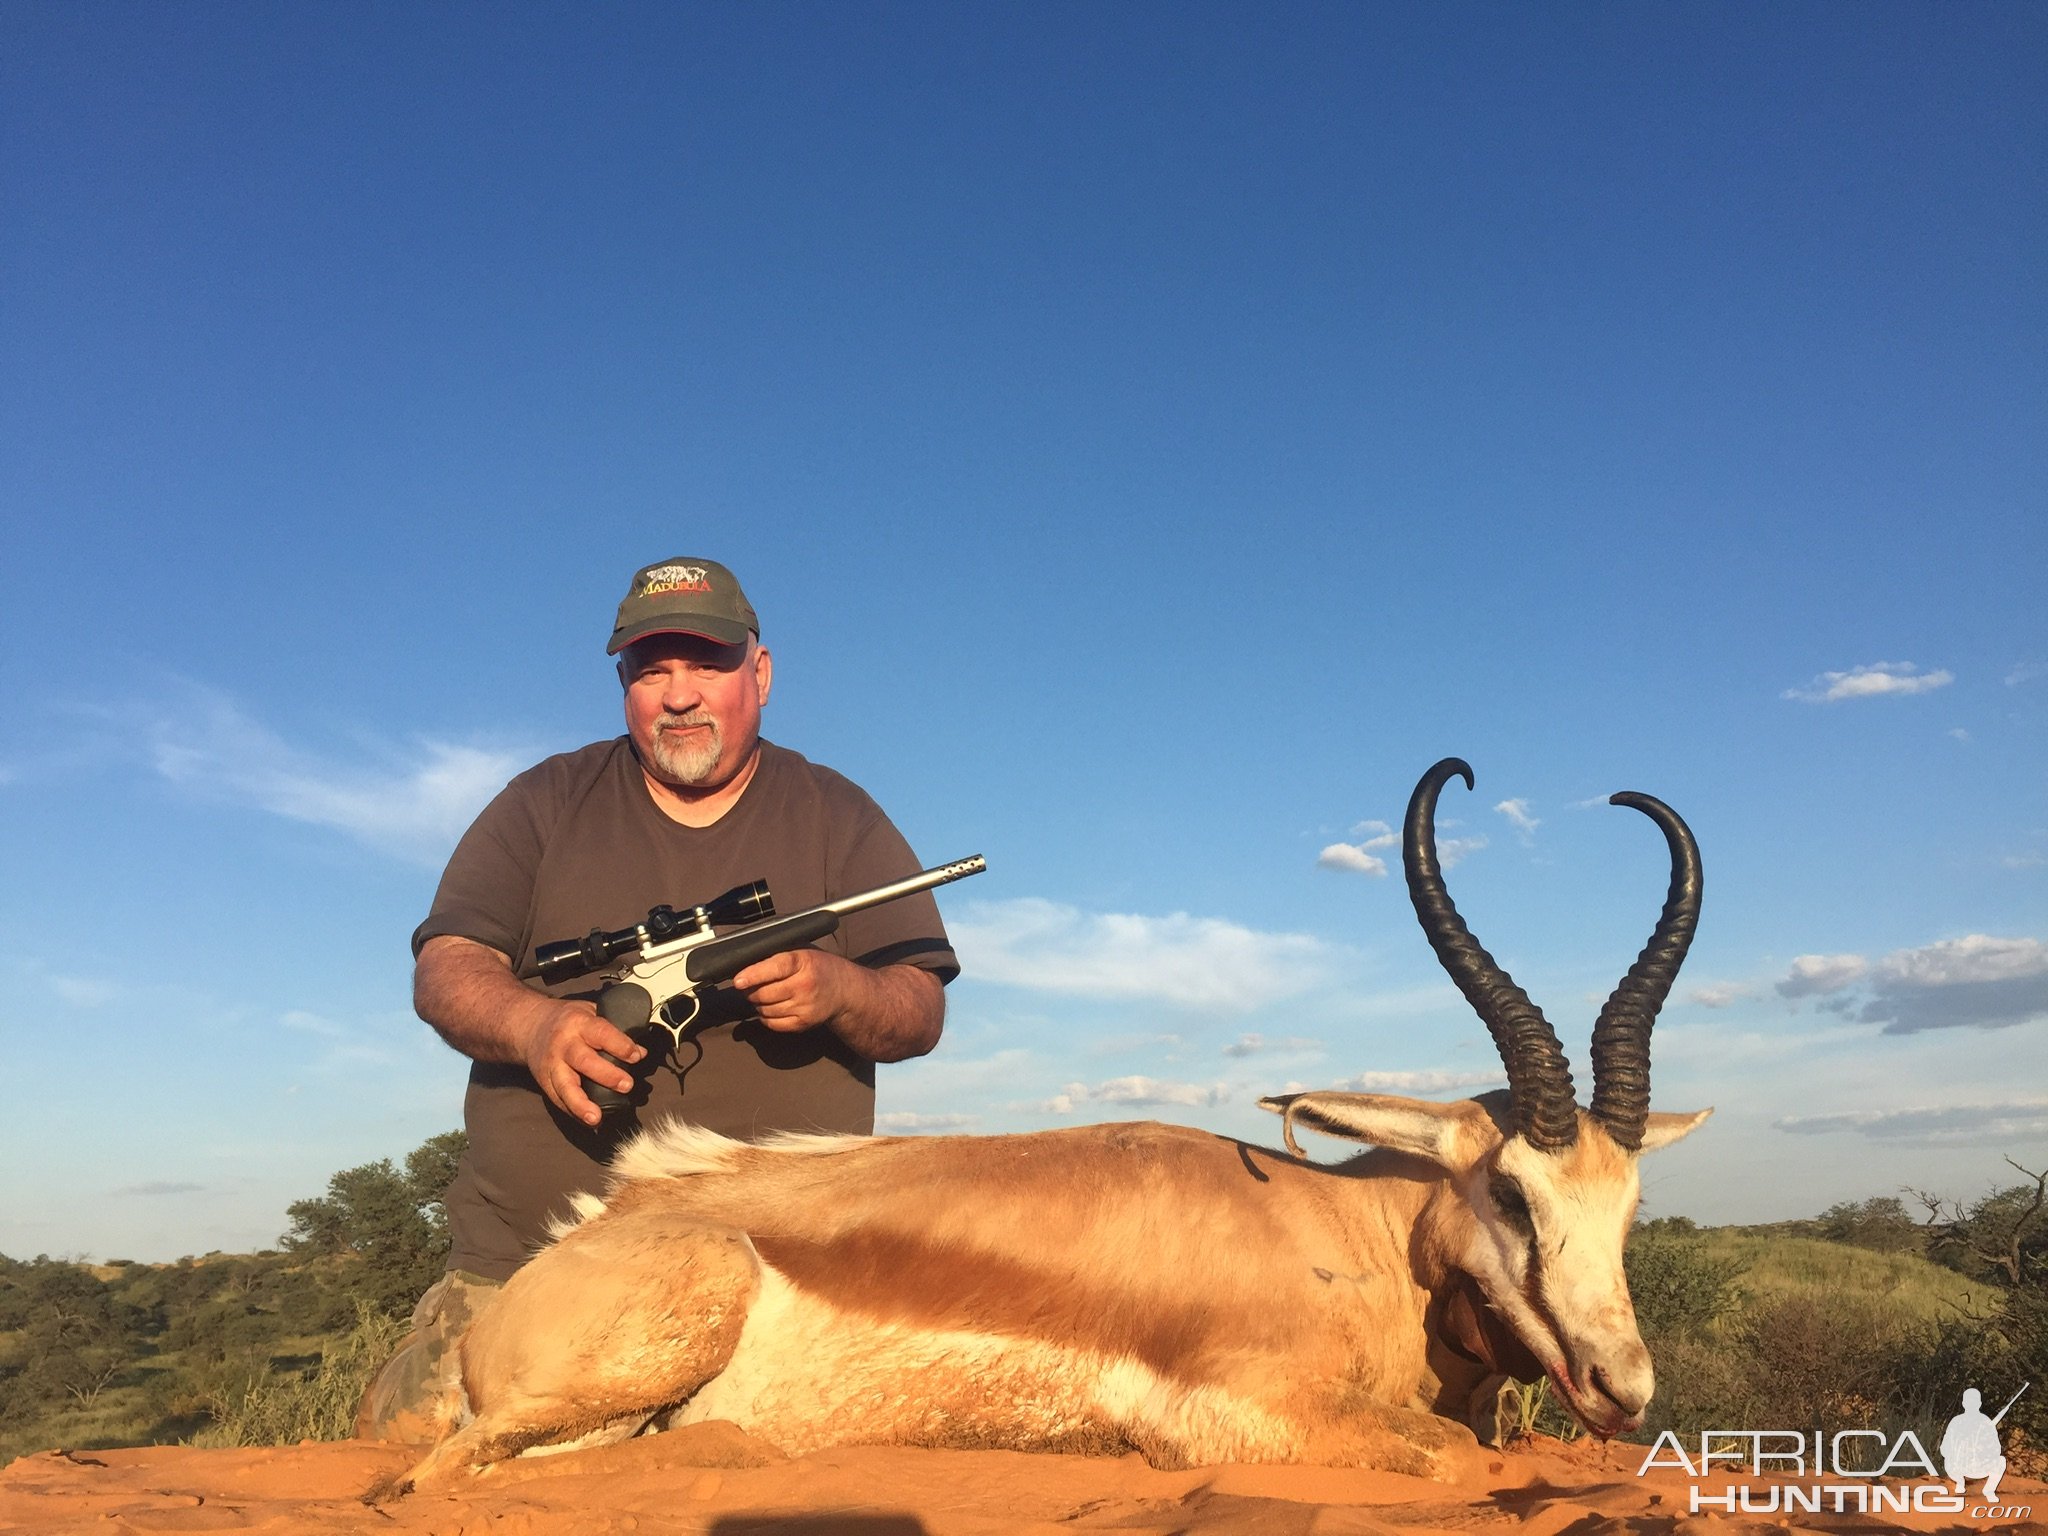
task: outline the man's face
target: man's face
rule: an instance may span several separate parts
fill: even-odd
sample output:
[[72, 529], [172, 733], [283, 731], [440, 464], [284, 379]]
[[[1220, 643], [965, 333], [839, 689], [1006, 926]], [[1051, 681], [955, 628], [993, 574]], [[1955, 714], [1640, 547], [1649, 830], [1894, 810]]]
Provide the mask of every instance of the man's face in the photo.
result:
[[676, 787], [717, 788], [729, 782], [749, 762], [758, 741], [760, 711], [769, 696], [772, 671], [769, 653], [755, 642], [729, 647], [699, 636], [653, 635], [628, 647], [620, 656], [619, 669], [624, 688], [627, 728], [647, 772]]

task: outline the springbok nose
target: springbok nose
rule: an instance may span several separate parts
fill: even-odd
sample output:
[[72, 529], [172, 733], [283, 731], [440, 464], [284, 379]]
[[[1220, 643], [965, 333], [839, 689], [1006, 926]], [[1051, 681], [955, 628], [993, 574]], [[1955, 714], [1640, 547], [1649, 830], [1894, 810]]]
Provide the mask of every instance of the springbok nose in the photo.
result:
[[1647, 1379], [1640, 1386], [1631, 1380], [1617, 1385], [1604, 1367], [1595, 1365], [1590, 1373], [1590, 1384], [1599, 1395], [1614, 1406], [1624, 1418], [1636, 1419], [1646, 1407], [1653, 1392]]

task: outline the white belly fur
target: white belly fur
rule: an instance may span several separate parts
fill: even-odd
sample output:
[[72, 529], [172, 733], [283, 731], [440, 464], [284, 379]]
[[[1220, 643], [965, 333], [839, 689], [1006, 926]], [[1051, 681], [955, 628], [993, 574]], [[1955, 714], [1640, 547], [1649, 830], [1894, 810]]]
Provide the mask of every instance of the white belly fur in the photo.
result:
[[1144, 1452], [1157, 1463], [1284, 1459], [1298, 1447], [1298, 1432], [1262, 1406], [1218, 1387], [1175, 1383], [1135, 1359], [1029, 1339], [882, 1322], [851, 1314], [795, 1286], [771, 1265], [762, 1265], [760, 1286], [729, 1364], [668, 1421], [673, 1425], [727, 1419], [797, 1455], [830, 1445], [874, 1443]]

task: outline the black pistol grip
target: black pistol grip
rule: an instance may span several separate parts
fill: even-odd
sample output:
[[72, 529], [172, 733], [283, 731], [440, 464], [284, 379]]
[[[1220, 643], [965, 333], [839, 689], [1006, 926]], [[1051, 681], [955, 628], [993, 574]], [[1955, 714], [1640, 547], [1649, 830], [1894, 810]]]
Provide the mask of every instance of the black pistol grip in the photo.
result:
[[[652, 997], [645, 988], [631, 981], [609, 984], [599, 995], [596, 1005], [599, 1014], [622, 1031], [629, 1033], [648, 1024], [652, 1015]], [[584, 1076], [580, 1081], [584, 1092], [601, 1111], [609, 1113], [630, 1106], [630, 1096]], [[630, 1072], [630, 1068], [608, 1052], [598, 1051], [604, 1059]]]

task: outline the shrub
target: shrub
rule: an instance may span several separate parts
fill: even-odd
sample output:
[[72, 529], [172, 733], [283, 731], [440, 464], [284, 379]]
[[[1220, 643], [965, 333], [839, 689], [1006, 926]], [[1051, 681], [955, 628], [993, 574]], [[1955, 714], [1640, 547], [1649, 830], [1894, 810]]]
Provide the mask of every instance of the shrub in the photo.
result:
[[1927, 1234], [1898, 1197], [1875, 1197], [1859, 1202], [1841, 1202], [1822, 1213], [1816, 1224], [1818, 1235], [1829, 1240], [1882, 1252], [1924, 1252]]
[[1754, 1376], [1754, 1427], [1807, 1430], [1882, 1427], [1902, 1415], [1902, 1365], [1928, 1354], [1935, 1345], [1934, 1332], [1880, 1299], [1814, 1295], [1777, 1297], [1744, 1313], [1733, 1340]]
[[1676, 1337], [1699, 1338], [1742, 1304], [1744, 1293], [1739, 1282], [1749, 1266], [1741, 1259], [1715, 1257], [1701, 1241], [1684, 1236], [1667, 1236], [1652, 1227], [1634, 1233], [1625, 1253], [1626, 1274], [1640, 1329], [1646, 1340]]
[[210, 1405], [215, 1426], [196, 1437], [196, 1443], [215, 1446], [291, 1445], [304, 1440], [338, 1440], [351, 1435], [358, 1404], [372, 1376], [384, 1364], [407, 1329], [405, 1324], [386, 1315], [367, 1299], [359, 1301], [355, 1324], [348, 1334], [326, 1345], [317, 1367], [299, 1374], [282, 1374], [269, 1370], [243, 1383], [238, 1391]]

